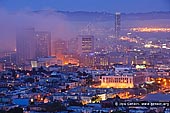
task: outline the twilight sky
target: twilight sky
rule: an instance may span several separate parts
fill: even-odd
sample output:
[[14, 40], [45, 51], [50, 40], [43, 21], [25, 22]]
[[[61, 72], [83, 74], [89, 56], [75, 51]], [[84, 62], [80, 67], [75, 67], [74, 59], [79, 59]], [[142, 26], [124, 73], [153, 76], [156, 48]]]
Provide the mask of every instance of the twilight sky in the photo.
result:
[[118, 11], [121, 12], [125, 13], [129, 13], [134, 12], [134, 13], [139, 12], [143, 12], [162, 11], [170, 11], [170, 0], [0, 0], [0, 7], [9, 11], [21, 11], [26, 9], [27, 10], [35, 10], [48, 9], [52, 9], [66, 11], [104, 11], [114, 13]]

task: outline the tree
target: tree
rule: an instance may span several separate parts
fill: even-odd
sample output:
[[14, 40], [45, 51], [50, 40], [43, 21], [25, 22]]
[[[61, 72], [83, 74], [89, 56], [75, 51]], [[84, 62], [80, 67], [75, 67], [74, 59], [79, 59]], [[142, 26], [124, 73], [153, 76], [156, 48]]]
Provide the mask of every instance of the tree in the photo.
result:
[[88, 85], [92, 85], [93, 81], [93, 79], [92, 75], [88, 75], [88, 77], [86, 79], [86, 84]]
[[6, 113], [23, 113], [23, 109], [19, 107], [16, 107], [11, 109]]
[[6, 111], [2, 110], [0, 110], [0, 113], [6, 113]]
[[32, 68], [32, 73], [33, 75], [37, 74], [37, 72], [35, 68]]
[[32, 92], [35, 93], [36, 92], [36, 88], [32, 88]]
[[68, 91], [70, 88], [70, 87], [67, 83], [66, 88]]
[[80, 102], [76, 100], [72, 99], [68, 99], [69, 105], [72, 106], [81, 106], [84, 105]]
[[12, 77], [16, 78], [16, 74], [15, 70], [11, 70], [12, 74]]
[[34, 82], [34, 78], [28, 77], [30, 78], [28, 78], [23, 81], [27, 82], [32, 83]]
[[159, 84], [154, 82], [155, 83], [150, 84], [146, 84], [145, 87], [147, 89], [147, 93], [149, 93], [153, 91], [159, 90], [160, 86]]
[[64, 105], [63, 107], [61, 103], [62, 102], [56, 101], [58, 102], [50, 103], [47, 104], [43, 107], [45, 107], [47, 112], [52, 112], [61, 111], [65, 109]]
[[82, 76], [84, 74], [82, 73], [79, 71], [78, 72], [77, 70], [78, 76]]

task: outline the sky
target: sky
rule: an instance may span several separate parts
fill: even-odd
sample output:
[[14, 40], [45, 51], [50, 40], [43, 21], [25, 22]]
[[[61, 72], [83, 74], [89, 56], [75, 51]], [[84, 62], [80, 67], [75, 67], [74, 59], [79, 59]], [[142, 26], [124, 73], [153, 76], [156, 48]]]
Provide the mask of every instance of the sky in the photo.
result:
[[[66, 21], [65, 17], [59, 14], [46, 16], [46, 14], [30, 14], [29, 11], [45, 10], [46, 9], [62, 11], [82, 11], [97, 12], [95, 11], [102, 12], [108, 12], [113, 13], [117, 12], [126, 13], [142, 13], [156, 11], [170, 11], [170, 0], [0, 0], [0, 51], [5, 48], [8, 49], [12, 49], [12, 51], [15, 47], [16, 30], [20, 28], [33, 27], [37, 30], [46, 31], [50, 31], [52, 34], [52, 39], [54, 40], [60, 38], [65, 39], [69, 39], [70, 37], [74, 37], [74, 30], [73, 26], [75, 26], [70, 22]], [[13, 12], [15, 13], [10, 13]], [[10, 44], [9, 42], [10, 39]]]
[[90, 11], [94, 12], [96, 11], [103, 12], [108, 12], [113, 13], [117, 12], [130, 13], [140, 13], [156, 11], [170, 11], [170, 0], [0, 0], [0, 7], [9, 11], [13, 11], [32, 10], [38, 10], [51, 9], [63, 11]]

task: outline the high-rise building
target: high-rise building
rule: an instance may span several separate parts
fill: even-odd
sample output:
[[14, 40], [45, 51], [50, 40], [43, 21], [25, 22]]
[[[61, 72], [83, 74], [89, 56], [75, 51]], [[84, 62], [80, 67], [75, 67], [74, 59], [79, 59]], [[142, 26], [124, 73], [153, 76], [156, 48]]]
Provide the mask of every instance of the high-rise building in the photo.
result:
[[34, 37], [35, 35], [34, 36], [35, 32], [35, 29], [33, 28], [25, 28], [27, 29], [23, 29], [19, 31], [17, 31], [16, 42], [17, 60], [16, 58], [17, 62], [18, 65], [24, 64], [28, 61], [32, 59], [36, 58], [36, 42]]
[[120, 37], [121, 25], [121, 14], [117, 12], [115, 15], [115, 37], [118, 38]]
[[35, 32], [36, 46], [36, 56], [37, 58], [51, 56], [51, 33], [46, 31], [38, 31], [40, 32]]
[[67, 41], [61, 39], [57, 39], [59, 40], [54, 41], [53, 46], [54, 55], [56, 56], [57, 60], [61, 61], [61, 65], [62, 63], [63, 65], [66, 60], [65, 59], [66, 57], [65, 56], [67, 53]]
[[69, 40], [68, 43], [68, 53], [71, 54], [77, 54], [78, 52], [78, 45], [79, 41], [78, 43], [78, 38], [73, 38]]
[[53, 46], [54, 44], [54, 51], [55, 55], [62, 54], [66, 53], [67, 49], [67, 41], [59, 39], [55, 41], [54, 40]]
[[81, 44], [80, 47], [80, 53], [90, 53], [94, 52], [94, 36], [92, 35], [79, 35], [79, 40], [81, 41], [80, 44]]

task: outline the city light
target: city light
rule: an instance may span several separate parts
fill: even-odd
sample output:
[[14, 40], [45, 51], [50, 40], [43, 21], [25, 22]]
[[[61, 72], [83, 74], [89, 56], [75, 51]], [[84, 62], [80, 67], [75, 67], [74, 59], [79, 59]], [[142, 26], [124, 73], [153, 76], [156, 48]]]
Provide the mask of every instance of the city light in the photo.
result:
[[[165, 2], [159, 2], [155, 0], [143, 0], [135, 2], [131, 0], [125, 3], [125, 1], [108, 0], [107, 2], [103, 0], [84, 0], [80, 1], [62, 0], [62, 2], [55, 0], [51, 1], [47, 0], [32, 0], [31, 4], [25, 0], [20, 0], [16, 8], [16, 2], [13, 0], [0, 0], [3, 8], [0, 8], [0, 111], [7, 113], [37, 113], [41, 112], [52, 113], [62, 113], [66, 112], [85, 113], [138, 113], [136, 112], [147, 113], [157, 112], [164, 113], [170, 113], [170, 22], [170, 15], [169, 8]], [[154, 4], [152, 7], [145, 4]]]
[[130, 31], [139, 32], [170, 32], [170, 28], [152, 28], [146, 27], [144, 28], [131, 28]]

